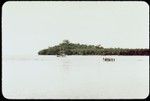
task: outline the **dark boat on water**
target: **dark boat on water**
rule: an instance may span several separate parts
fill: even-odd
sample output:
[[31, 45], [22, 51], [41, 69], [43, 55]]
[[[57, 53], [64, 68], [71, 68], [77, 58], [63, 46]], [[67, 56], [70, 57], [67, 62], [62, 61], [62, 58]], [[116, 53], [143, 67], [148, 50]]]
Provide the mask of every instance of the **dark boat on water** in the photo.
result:
[[61, 50], [60, 50], [57, 55], [57, 57], [65, 57], [66, 56], [65, 51]]
[[57, 54], [57, 57], [65, 57], [67, 55], [63, 54]]
[[115, 61], [115, 58], [103, 58], [104, 61]]

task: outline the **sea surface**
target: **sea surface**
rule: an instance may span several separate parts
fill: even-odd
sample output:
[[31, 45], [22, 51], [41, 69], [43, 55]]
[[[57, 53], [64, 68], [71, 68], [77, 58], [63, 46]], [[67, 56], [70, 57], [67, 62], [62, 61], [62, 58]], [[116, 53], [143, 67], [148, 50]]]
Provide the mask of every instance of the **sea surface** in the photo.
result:
[[[9, 99], [136, 99], [143, 99], [147, 97], [149, 93], [149, 56], [68, 56], [64, 57], [48, 56], [12, 56], [10, 57], [2, 57], [2, 90], [3, 96]], [[106, 57], [110, 57], [115, 58], [115, 62], [107, 62], [102, 59]]]

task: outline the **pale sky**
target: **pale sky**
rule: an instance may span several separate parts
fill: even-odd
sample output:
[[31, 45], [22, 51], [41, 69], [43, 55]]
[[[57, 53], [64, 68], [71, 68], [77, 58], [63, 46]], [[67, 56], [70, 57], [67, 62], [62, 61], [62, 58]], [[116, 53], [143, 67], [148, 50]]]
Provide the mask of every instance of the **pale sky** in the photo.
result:
[[2, 11], [2, 51], [3, 55], [24, 55], [28, 54], [35, 55], [40, 50], [46, 48], [49, 46], [53, 46], [58, 44], [64, 40], [64, 39], [68, 39], [69, 41], [74, 43], [91, 44], [95, 45], [100, 44], [104, 47], [109, 47], [132, 48], [149, 48], [149, 7], [147, 3], [142, 1], [109, 1], [73, 1], [51, 1], [47, 2], [42, 1], [36, 2], [38, 1], [9, 1], [3, 4]]

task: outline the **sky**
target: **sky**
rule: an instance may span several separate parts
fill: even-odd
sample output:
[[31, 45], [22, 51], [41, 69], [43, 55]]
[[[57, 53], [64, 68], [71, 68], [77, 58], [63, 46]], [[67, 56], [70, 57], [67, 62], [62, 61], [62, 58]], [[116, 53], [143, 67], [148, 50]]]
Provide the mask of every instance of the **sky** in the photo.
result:
[[60, 43], [66, 39], [74, 43], [89, 44], [96, 45], [100, 44], [104, 47], [109, 48], [107, 47], [134, 48], [149, 48], [149, 6], [146, 2], [142, 1], [8, 1], [3, 4], [2, 11], [2, 55], [35, 55], [39, 50], [43, 49], [56, 45]]

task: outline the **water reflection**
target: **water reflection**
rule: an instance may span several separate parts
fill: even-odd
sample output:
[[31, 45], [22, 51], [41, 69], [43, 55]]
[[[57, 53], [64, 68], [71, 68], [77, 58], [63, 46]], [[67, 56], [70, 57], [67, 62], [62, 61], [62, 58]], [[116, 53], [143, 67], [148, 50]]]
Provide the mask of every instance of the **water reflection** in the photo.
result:
[[62, 58], [61, 61], [61, 65], [64, 71], [70, 71], [68, 70], [72, 67], [70, 67], [71, 63], [70, 65], [70, 59], [66, 58]]

